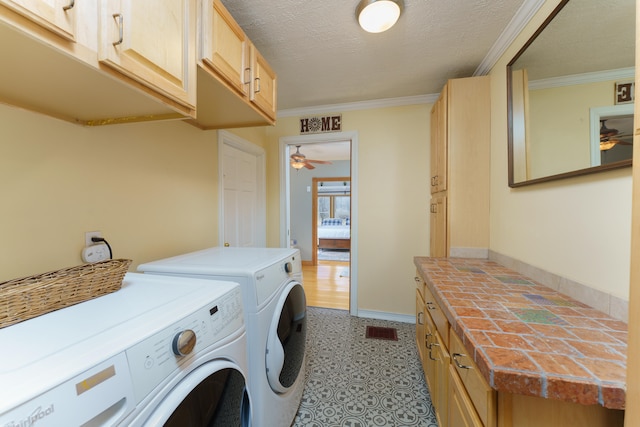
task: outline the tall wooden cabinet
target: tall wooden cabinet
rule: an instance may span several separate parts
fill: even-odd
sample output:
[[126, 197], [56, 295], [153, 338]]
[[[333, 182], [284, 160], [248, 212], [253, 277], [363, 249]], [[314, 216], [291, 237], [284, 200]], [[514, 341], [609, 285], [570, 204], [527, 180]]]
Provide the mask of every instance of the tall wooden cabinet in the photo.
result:
[[[634, 102], [634, 123], [633, 172], [632, 215], [631, 244], [630, 289], [629, 302], [629, 316], [628, 329], [629, 335], [627, 355], [627, 385], [625, 427], [640, 425], [640, 384], [637, 380], [640, 376], [640, 263], [634, 260], [640, 259], [640, 166], [640, 146], [638, 138], [640, 134], [640, 97], [636, 96]], [[636, 35], [636, 82], [640, 77], [640, 30]], [[640, 1], [636, 1], [636, 28], [640, 28]]]
[[489, 245], [490, 141], [490, 82], [488, 76], [448, 80], [431, 112], [431, 205], [430, 209], [431, 221], [431, 257], [457, 256], [474, 257], [486, 257]]

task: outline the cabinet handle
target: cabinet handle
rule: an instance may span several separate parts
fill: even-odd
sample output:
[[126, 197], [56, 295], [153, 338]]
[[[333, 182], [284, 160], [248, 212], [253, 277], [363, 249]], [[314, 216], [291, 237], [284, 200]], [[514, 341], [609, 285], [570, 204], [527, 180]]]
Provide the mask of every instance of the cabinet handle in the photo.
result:
[[63, 10], [65, 11], [69, 10], [73, 8], [75, 4], [75, 0], [71, 0], [69, 4], [65, 6], [63, 6]]
[[420, 325], [424, 324], [424, 322], [423, 318], [424, 314], [423, 312], [419, 312], [418, 314], [417, 321]]
[[254, 80], [256, 84], [257, 88], [258, 89], [254, 89], [254, 93], [259, 93], [261, 89], [260, 80], [259, 76], [258, 78], [257, 76]]
[[111, 43], [115, 46], [122, 44], [123, 40], [123, 15], [119, 13], [115, 13], [117, 14], [113, 14], [113, 17], [117, 22], [119, 30], [119, 39], [115, 42]]
[[[243, 82], [243, 84], [247, 85], [250, 84], [251, 80], [250, 74], [251, 68], [246, 68], [244, 69], [245, 75], [245, 79]], [[247, 79], [247, 74], [249, 74], [249, 76]]]
[[416, 282], [420, 282], [420, 278], [416, 276], [415, 275], [414, 279]]
[[430, 360], [436, 361], [440, 360], [438, 359], [433, 357], [431, 353], [433, 346], [439, 346], [439, 344], [437, 343], [432, 343], [430, 347], [429, 346], [429, 351], [428, 355]]
[[431, 310], [435, 310], [438, 308], [436, 307], [435, 307], [433, 302], [426, 302], [427, 309]]
[[431, 349], [431, 344], [429, 342], [429, 337], [433, 336], [432, 335], [431, 333], [427, 333], [425, 336], [425, 346], [427, 349]]
[[461, 364], [457, 359], [457, 357], [465, 357], [466, 355], [458, 353], [454, 353], [453, 352], [452, 357], [456, 366], [461, 369], [472, 369], [472, 367], [470, 366]]

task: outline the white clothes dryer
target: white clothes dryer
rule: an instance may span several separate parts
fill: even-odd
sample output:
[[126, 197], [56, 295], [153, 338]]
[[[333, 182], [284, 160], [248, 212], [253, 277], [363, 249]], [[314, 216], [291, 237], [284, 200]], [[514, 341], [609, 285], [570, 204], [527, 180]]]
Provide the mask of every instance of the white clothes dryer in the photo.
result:
[[300, 403], [304, 386], [306, 331], [306, 300], [302, 282], [301, 256], [298, 249], [216, 247], [140, 265], [137, 270], [150, 274], [175, 275], [238, 282], [241, 286], [247, 330], [247, 354], [249, 365], [249, 388], [252, 398], [253, 421], [256, 426], [277, 427], [287, 427], [291, 425]]
[[0, 426], [146, 426], [251, 426], [250, 392], [247, 388], [246, 334], [239, 284], [221, 281], [212, 287], [210, 281], [181, 278], [157, 277], [127, 272], [121, 289], [113, 293], [0, 329], [0, 385]]

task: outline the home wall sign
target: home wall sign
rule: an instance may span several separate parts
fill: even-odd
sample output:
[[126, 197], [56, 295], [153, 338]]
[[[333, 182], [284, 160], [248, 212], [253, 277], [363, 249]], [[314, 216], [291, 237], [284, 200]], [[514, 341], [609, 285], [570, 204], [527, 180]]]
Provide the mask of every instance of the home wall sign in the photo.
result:
[[337, 132], [341, 131], [342, 119], [341, 113], [336, 115], [324, 116], [316, 116], [301, 118], [300, 121], [300, 134], [308, 134], [332, 132]]
[[635, 96], [635, 85], [633, 80], [628, 82], [615, 82], [615, 104], [620, 104], [633, 103]]

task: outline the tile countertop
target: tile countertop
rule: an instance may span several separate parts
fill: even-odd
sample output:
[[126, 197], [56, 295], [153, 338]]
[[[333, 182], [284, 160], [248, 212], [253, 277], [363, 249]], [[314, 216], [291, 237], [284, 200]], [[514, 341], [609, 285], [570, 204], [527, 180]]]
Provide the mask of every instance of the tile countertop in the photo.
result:
[[445, 314], [453, 329], [463, 341], [487, 381], [494, 389], [515, 394], [535, 396], [584, 404], [597, 404], [613, 409], [625, 409], [626, 376], [627, 324], [553, 290], [494, 262], [480, 259], [415, 257], [414, 263]]

